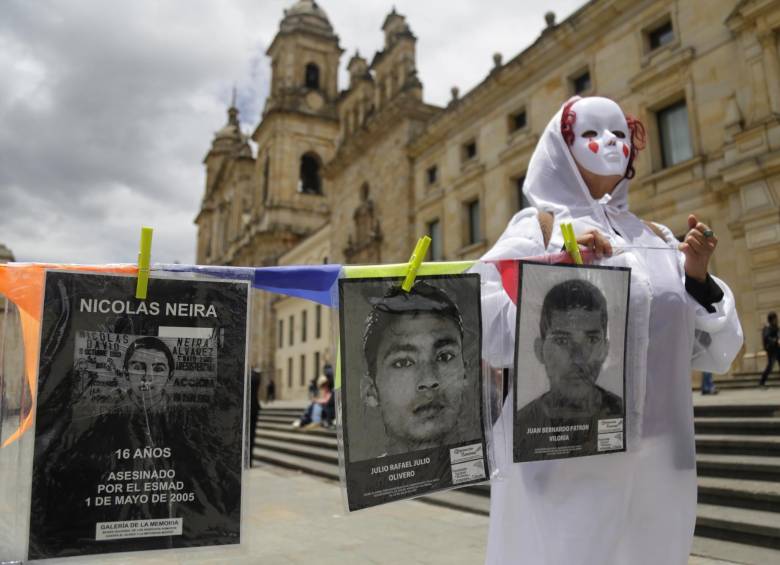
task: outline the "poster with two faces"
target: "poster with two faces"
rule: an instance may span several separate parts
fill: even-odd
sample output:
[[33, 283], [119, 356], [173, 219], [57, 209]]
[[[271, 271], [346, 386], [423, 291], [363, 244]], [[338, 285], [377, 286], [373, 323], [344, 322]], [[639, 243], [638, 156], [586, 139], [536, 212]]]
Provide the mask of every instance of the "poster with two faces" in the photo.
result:
[[[481, 483], [491, 478], [488, 449], [491, 419], [485, 398], [502, 397], [482, 356], [482, 340], [494, 338], [483, 335], [479, 274], [452, 274], [418, 277], [409, 292], [401, 290], [399, 278], [346, 278], [339, 283], [340, 367], [341, 462], [348, 509], [356, 510], [394, 501]], [[520, 260], [518, 267], [514, 378], [503, 389], [504, 404], [511, 402], [513, 418], [512, 450], [514, 463], [619, 452], [625, 450], [624, 364], [630, 270], [625, 268], [545, 264]]]

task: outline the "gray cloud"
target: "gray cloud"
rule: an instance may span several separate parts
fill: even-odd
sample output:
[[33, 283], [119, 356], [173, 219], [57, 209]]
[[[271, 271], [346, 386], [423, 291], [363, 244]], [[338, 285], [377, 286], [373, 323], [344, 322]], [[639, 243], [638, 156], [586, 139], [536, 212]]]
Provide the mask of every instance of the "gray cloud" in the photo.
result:
[[[251, 131], [259, 119], [271, 75], [265, 51], [276, 31], [283, 12], [294, 0], [215, 2], [205, 0], [112, 2], [97, 0], [42, 1], [4, 0], [0, 6], [0, 199], [0, 240], [13, 250], [18, 260], [92, 263], [134, 261], [140, 225], [155, 226], [154, 262], [193, 262], [196, 236], [193, 223], [204, 188], [203, 158], [215, 132], [226, 122], [225, 110], [235, 84], [244, 131]], [[582, 3], [571, 0], [550, 1], [544, 9], [509, 0], [451, 2], [399, 0], [394, 3], [418, 37], [418, 64], [427, 102], [446, 105], [451, 85], [457, 84], [463, 93], [480, 82], [492, 67], [492, 53], [501, 51], [506, 61], [534, 40], [544, 25], [543, 11], [552, 5], [561, 20]], [[342, 59], [341, 86], [347, 84], [344, 66], [356, 48], [369, 59], [382, 45], [381, 25], [392, 3], [353, 0], [321, 1], [346, 51]]]

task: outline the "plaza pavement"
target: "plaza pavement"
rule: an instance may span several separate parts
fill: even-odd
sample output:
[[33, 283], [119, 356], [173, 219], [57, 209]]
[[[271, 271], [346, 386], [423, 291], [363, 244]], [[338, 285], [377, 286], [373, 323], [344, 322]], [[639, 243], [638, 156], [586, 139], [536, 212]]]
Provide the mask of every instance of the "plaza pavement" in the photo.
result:
[[[484, 561], [488, 518], [414, 501], [406, 501], [349, 514], [345, 512], [339, 487], [335, 483], [300, 473], [267, 466], [248, 470], [244, 514], [243, 546], [236, 548], [162, 551], [134, 554], [53, 560], [46, 563], [66, 565], [180, 565], [302, 565], [306, 564], [327, 565], [481, 565]], [[725, 565], [726, 562], [692, 556], [689, 565]]]
[[[184, 564], [201, 565], [233, 564], [292, 565], [363, 565], [392, 564], [415, 565], [480, 565], [484, 559], [488, 518], [414, 501], [404, 501], [351, 514], [345, 513], [339, 485], [312, 476], [269, 466], [262, 466], [246, 471], [243, 542], [240, 547], [164, 551], [53, 560], [48, 563], [67, 565], [95, 564], [170, 565]], [[780, 389], [746, 389], [742, 390], [725, 390], [714, 396], [694, 395], [696, 405], [741, 403], [748, 404], [780, 403]], [[723, 565], [730, 563], [692, 555], [688, 565]], [[0, 537], [0, 562], [2, 562], [2, 546], [10, 541]]]

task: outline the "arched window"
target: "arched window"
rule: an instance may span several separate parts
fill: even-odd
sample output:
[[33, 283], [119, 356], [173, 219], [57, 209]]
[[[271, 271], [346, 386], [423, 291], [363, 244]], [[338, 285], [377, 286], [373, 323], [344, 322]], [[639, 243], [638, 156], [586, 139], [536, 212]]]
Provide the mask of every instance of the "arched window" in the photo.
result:
[[320, 89], [320, 73], [319, 69], [317, 65], [313, 63], [308, 63], [305, 68], [305, 87], [312, 89]]
[[265, 204], [268, 200], [269, 176], [270, 163], [270, 159], [268, 154], [266, 154], [264, 165], [263, 173], [262, 190], [262, 202]]
[[300, 192], [308, 194], [322, 194], [322, 183], [320, 173], [320, 158], [314, 153], [306, 153], [301, 157], [299, 187]]

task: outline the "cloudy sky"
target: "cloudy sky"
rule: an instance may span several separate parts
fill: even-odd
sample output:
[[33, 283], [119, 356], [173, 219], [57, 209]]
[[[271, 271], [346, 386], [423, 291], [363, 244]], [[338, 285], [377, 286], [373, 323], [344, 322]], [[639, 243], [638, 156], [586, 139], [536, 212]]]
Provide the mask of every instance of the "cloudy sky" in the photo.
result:
[[[17, 261], [59, 261], [75, 263], [135, 262], [141, 225], [154, 226], [153, 262], [194, 262], [196, 230], [193, 223], [204, 189], [203, 158], [214, 134], [226, 121], [226, 109], [235, 83], [243, 130], [250, 132], [257, 124], [270, 79], [266, 49], [277, 30], [284, 9], [296, 0], [169, 1], [153, 0], [1, 0], [0, 5], [0, 242], [12, 249]], [[347, 84], [344, 66], [356, 48], [369, 59], [382, 45], [381, 23], [394, 4], [418, 38], [418, 65], [426, 102], [445, 105], [455, 84], [465, 93], [481, 81], [492, 67], [492, 53], [501, 52], [506, 61], [533, 42], [544, 26], [544, 11], [555, 10], [559, 22], [583, 4], [585, 0], [553, 0], [543, 3], [509, 0], [320, 0], [346, 52], [342, 58], [340, 88]]]

